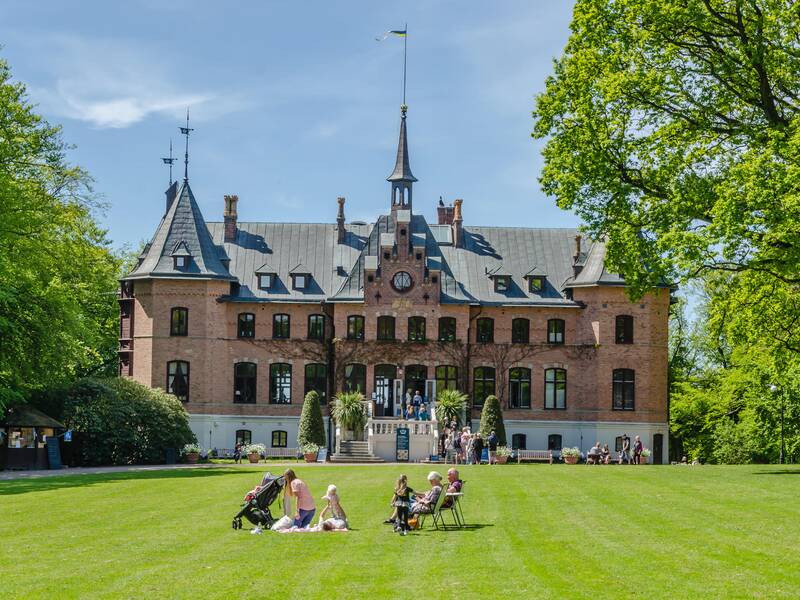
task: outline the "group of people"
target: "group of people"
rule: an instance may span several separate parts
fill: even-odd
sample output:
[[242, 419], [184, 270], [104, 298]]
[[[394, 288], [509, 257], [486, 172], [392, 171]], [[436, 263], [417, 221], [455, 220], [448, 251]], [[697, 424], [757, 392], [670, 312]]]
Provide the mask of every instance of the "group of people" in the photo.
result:
[[411, 391], [407, 392], [405, 400], [402, 407], [403, 417], [408, 420], [414, 420], [427, 421], [431, 420], [431, 417], [427, 402], [421, 394], [419, 390], [417, 390], [412, 397]]
[[485, 441], [480, 432], [472, 433], [469, 427], [459, 428], [454, 420], [441, 431], [439, 442], [439, 450], [440, 456], [444, 457], [446, 462], [456, 464], [481, 464], [483, 450], [488, 448], [488, 464], [496, 464], [496, 455], [499, 442], [495, 431], [491, 431]]
[[[630, 437], [625, 434], [622, 437], [622, 446], [617, 459], [619, 464], [641, 464], [642, 454], [644, 447], [642, 442], [640, 436], [636, 435], [632, 446]], [[610, 464], [611, 458], [610, 448], [608, 444], [601, 446], [599, 440], [587, 453], [586, 458], [587, 464]]]
[[435, 471], [431, 471], [426, 478], [431, 488], [424, 492], [416, 492], [409, 486], [407, 476], [401, 474], [396, 483], [391, 504], [394, 510], [385, 523], [394, 525], [394, 531], [404, 536], [415, 526], [420, 515], [432, 513], [437, 504], [442, 493], [448, 494], [443, 501], [441, 508], [451, 508], [461, 490], [463, 484], [456, 469], [452, 468], [447, 471], [447, 488], [443, 486], [441, 474]]
[[[276, 531], [285, 532], [342, 531], [348, 531], [347, 516], [341, 504], [336, 485], [332, 484], [328, 486], [326, 495], [322, 498], [326, 503], [320, 514], [319, 519], [316, 525], [312, 525], [316, 510], [316, 505], [308, 486], [302, 479], [298, 478], [292, 469], [287, 469], [284, 473], [284, 498], [283, 503], [285, 515], [289, 518], [277, 521], [281, 526], [272, 526]], [[253, 532], [260, 533], [257, 527]]]

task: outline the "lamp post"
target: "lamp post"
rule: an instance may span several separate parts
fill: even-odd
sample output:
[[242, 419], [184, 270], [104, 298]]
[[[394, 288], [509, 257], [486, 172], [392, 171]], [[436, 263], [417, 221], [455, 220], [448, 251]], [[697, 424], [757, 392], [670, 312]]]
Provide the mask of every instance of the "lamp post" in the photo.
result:
[[[784, 464], [784, 401], [783, 394], [781, 394], [780, 399], [781, 399], [780, 420], [780, 443], [779, 464]], [[769, 388], [772, 393], [774, 394], [778, 391], [778, 387], [772, 383]]]

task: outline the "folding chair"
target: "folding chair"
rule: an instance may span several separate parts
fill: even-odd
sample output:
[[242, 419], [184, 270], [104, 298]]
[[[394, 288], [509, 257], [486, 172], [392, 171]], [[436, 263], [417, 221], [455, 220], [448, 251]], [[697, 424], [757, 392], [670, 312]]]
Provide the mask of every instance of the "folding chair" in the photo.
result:
[[443, 519], [442, 509], [442, 505], [446, 496], [445, 489], [444, 487], [439, 495], [439, 496], [433, 509], [430, 513], [419, 513], [418, 517], [419, 529], [422, 529], [428, 515], [432, 516], [434, 525], [437, 530], [445, 527]]
[[450, 510], [458, 527], [465, 527], [465, 522], [461, 505], [464, 495], [464, 488], [465, 482], [462, 480], [461, 492], [449, 494], [449, 496], [453, 498], [453, 504], [446, 510]]

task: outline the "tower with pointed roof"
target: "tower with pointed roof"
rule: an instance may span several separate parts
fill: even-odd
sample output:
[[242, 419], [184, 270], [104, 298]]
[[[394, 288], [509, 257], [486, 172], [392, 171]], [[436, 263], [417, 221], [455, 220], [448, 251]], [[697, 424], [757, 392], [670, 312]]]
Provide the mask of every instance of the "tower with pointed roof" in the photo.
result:
[[391, 184], [391, 208], [393, 213], [399, 210], [412, 210], [412, 199], [413, 183], [417, 181], [411, 171], [408, 151], [406, 117], [407, 105], [401, 105], [401, 120], [395, 168], [392, 173], [387, 179]]

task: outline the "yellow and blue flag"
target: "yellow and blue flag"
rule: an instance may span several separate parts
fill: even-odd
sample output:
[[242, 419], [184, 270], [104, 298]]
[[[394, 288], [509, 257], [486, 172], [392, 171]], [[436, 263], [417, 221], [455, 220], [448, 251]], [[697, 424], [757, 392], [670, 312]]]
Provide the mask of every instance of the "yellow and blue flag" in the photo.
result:
[[391, 35], [395, 35], [399, 37], [406, 37], [407, 33], [407, 30], [391, 30], [384, 33], [382, 37], [375, 37], [376, 41], [382, 41], [386, 39]]

